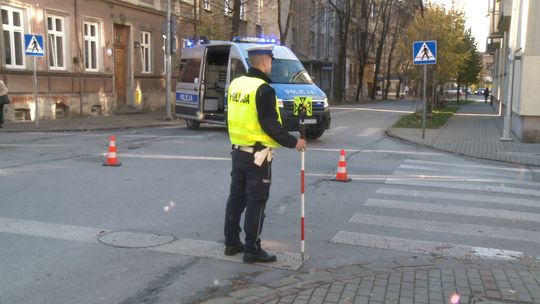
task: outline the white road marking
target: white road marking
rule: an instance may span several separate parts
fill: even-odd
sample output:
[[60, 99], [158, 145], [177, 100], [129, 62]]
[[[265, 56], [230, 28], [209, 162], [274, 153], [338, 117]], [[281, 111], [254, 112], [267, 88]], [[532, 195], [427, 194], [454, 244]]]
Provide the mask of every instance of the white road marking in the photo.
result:
[[453, 223], [437, 221], [432, 221], [417, 219], [412, 219], [406, 218], [357, 213], [348, 221], [353, 223], [373, 225], [403, 229], [407, 229], [434, 232], [439, 232], [447, 234], [454, 234], [467, 235], [491, 238], [495, 238], [540, 243], [540, 232], [518, 229], [459, 223]]
[[427, 212], [445, 214], [470, 216], [475, 217], [479, 217], [503, 219], [519, 221], [527, 221], [540, 223], [540, 218], [537, 214], [525, 212], [519, 212], [507, 210], [481, 208], [465, 207], [449, 205], [439, 205], [413, 202], [378, 199], [368, 199], [364, 205], [374, 207], [393, 209], [407, 210], [412, 211]]
[[[61, 224], [38, 221], [8, 218], [0, 217], [0, 233], [6, 233], [48, 238], [87, 243], [101, 244], [97, 238], [100, 234], [110, 232], [110, 230], [99, 228]], [[241, 254], [234, 256], [225, 256], [223, 252], [224, 245], [218, 242], [187, 239], [179, 239], [170, 243], [153, 247], [132, 250], [148, 250], [165, 253], [191, 256], [221, 260], [233, 262], [243, 263]], [[290, 270], [297, 270], [302, 266], [302, 262], [300, 253], [292, 252], [274, 252], [271, 247], [268, 247], [269, 251], [275, 253], [278, 257], [277, 263], [257, 264], [266, 267]], [[133, 232], [129, 234], [132, 239], [144, 239], [152, 236], [144, 233]]]
[[356, 136], [360, 137], [368, 137], [378, 133], [383, 129], [381, 128], [368, 128], [364, 130], [359, 134]]
[[457, 163], [439, 162], [432, 161], [416, 160], [408, 159], [404, 161], [404, 163], [413, 164], [425, 164], [439, 166], [448, 167], [446, 166], [453, 167], [468, 168], [483, 169], [487, 169], [499, 171], [510, 171], [523, 173], [529, 171], [528, 169], [524, 168], [518, 168], [502, 167], [482, 165]]
[[486, 170], [484, 169], [480, 170], [476, 168], [463, 168], [441, 167], [435, 167], [419, 165], [402, 164], [396, 172], [404, 172], [405, 170], [414, 172], [417, 171], [421, 171], [438, 172], [442, 171], [446, 174], [451, 173], [465, 175], [463, 174], [478, 176], [494, 176], [511, 178], [515, 180], [522, 180], [525, 178], [529, 178], [530, 174], [526, 173], [522, 174], [521, 172], [513, 172], [503, 171], [505, 172]]
[[61, 147], [76, 146], [73, 144], [24, 144], [20, 143], [22, 144], [0, 144], [0, 147]]
[[[402, 154], [423, 155], [443, 155], [442, 153], [432, 152], [407, 151], [399, 150], [374, 150], [370, 149], [348, 148], [343, 148], [346, 152], [347, 153], [355, 153], [359, 152], [364, 153], [373, 153], [396, 154]], [[308, 147], [308, 151], [334, 152], [339, 152], [343, 149], [339, 148], [316, 148]]]
[[349, 127], [345, 126], [339, 126], [337, 127], [333, 127], [329, 130], [333, 132], [345, 130], [349, 129]]
[[536, 190], [520, 188], [508, 187], [504, 186], [482, 185], [467, 183], [460, 182], [460, 180], [456, 180], [451, 183], [447, 181], [439, 181], [417, 180], [404, 180], [400, 178], [389, 178], [386, 182], [386, 184], [427, 187], [445, 188], [449, 189], [466, 190], [489, 192], [494, 192], [514, 194], [525, 195], [540, 197], [540, 191]]
[[477, 247], [447, 243], [435, 242], [426, 241], [369, 234], [343, 231], [338, 231], [329, 242], [358, 246], [399, 251], [429, 255], [433, 255], [466, 259], [492, 259], [515, 260], [525, 256], [522, 252], [490, 248]]
[[59, 239], [69, 241], [73, 241], [89, 243], [98, 243], [96, 237], [100, 231], [104, 231], [103, 229], [81, 226], [51, 223], [38, 221], [26, 220], [0, 217], [0, 232], [4, 233], [8, 233], [26, 235], [41, 237]]
[[345, 112], [342, 112], [332, 113], [332, 116], [341, 114], [348, 113], [355, 111], [379, 112], [398, 113], [411, 114], [415, 111], [398, 110], [376, 109], [378, 108], [365, 108], [357, 107], [359, 108], [341, 107], [331, 107], [331, 110], [335, 110], [335, 111], [339, 110], [343, 110]]
[[[153, 159], [157, 159], [180, 160], [200, 160], [223, 161], [229, 161], [232, 159], [229, 157], [212, 157], [198, 156], [176, 155], [172, 155], [150, 154], [132, 154], [118, 153], [118, 157], [127, 158], [134, 158]], [[108, 153], [102, 153], [101, 156], [106, 156]]]
[[468, 173], [464, 175], [457, 172], [447, 172], [444, 170], [436, 170], [436, 172], [444, 172], [444, 176], [433, 175], [429, 175], [413, 174], [419, 172], [416, 170], [397, 170], [393, 172], [398, 176], [411, 176], [426, 177], [426, 179], [432, 179], [437, 176], [453, 180], [462, 180], [460, 179], [474, 180], [479, 182], [492, 183], [502, 184], [507, 185], [512, 184], [520, 186], [531, 186], [536, 188], [540, 188], [540, 183], [534, 182], [525, 181], [508, 176], [494, 176], [479, 174], [472, 174]]
[[485, 202], [497, 204], [512, 205], [535, 207], [540, 208], [540, 201], [520, 198], [510, 198], [502, 196], [497, 196], [481, 194], [472, 194], [453, 192], [454, 193], [433, 191], [418, 190], [414, 190], [395, 188], [380, 188], [375, 192], [379, 194], [395, 195], [400, 197], [405, 196], [427, 198], [446, 199], [473, 202]]

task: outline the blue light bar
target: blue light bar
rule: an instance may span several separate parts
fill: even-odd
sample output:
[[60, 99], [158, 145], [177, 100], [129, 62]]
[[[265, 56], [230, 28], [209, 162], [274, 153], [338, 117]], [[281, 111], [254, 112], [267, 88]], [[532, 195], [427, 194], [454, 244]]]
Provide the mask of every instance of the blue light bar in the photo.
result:
[[233, 42], [238, 43], [248, 43], [267, 44], [279, 44], [278, 40], [274, 38], [255, 37], [239, 36], [235, 36], [232, 40]]

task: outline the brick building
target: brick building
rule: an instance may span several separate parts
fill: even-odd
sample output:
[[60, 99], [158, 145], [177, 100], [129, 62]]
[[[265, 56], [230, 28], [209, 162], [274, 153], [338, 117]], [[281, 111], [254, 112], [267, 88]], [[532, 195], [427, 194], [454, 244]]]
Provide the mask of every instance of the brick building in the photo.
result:
[[[42, 35], [45, 56], [36, 58], [39, 119], [53, 119], [73, 116], [104, 115], [125, 112], [163, 110], [165, 106], [164, 22], [166, 18], [167, 0], [45, 0], [41, 1], [9, 0], [0, 0], [2, 34], [0, 38], [0, 76], [8, 86], [12, 103], [5, 107], [6, 121], [35, 120], [35, 106], [33, 94], [33, 58], [25, 55], [24, 34]], [[170, 0], [172, 4], [172, 17], [178, 26], [175, 34], [177, 54], [173, 59], [173, 83], [175, 72], [175, 64], [183, 43], [203, 29], [204, 22], [214, 21], [210, 27], [210, 33], [219, 32], [223, 35], [230, 35], [232, 0]], [[276, 10], [271, 8], [275, 1], [249, 0], [243, 4], [238, 35], [261, 35], [267, 32], [277, 33]], [[137, 87], [142, 91], [142, 99], [135, 98]]]

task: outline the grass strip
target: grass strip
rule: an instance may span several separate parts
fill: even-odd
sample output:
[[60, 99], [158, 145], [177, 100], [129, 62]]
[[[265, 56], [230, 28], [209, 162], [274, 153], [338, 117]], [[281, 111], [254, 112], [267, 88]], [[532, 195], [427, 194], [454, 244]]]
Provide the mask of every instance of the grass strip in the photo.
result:
[[[426, 128], [431, 129], [437, 129], [444, 125], [447, 121], [459, 108], [457, 107], [445, 107], [447, 108], [433, 110], [431, 115], [426, 115]], [[422, 113], [415, 113], [403, 116], [402, 116], [399, 121], [395, 123], [393, 127], [398, 128], [422, 128]]]

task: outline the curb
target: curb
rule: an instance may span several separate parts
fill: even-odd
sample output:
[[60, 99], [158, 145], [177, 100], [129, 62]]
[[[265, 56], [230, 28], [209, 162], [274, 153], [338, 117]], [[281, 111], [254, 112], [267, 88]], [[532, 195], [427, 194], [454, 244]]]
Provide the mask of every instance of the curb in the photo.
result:
[[438, 148], [424, 143], [420, 143], [394, 134], [391, 130], [394, 127], [389, 127], [391, 128], [386, 129], [384, 133], [389, 137], [414, 145], [429, 148], [436, 151], [448, 153], [465, 157], [473, 158], [478, 159], [498, 162], [508, 164], [517, 164], [530, 167], [540, 167], [533, 164], [529, 164], [518, 161], [508, 161], [500, 159], [496, 159], [483, 157], [475, 155], [467, 154], [459, 152]]
[[[388, 264], [376, 264], [354, 265], [328, 269], [315, 272], [299, 273], [271, 282], [231, 292], [225, 296], [207, 300], [204, 304], [232, 303], [252, 303], [256, 304], [269, 303], [351, 303], [367, 303], [373, 301], [377, 303], [425, 303], [419, 298], [433, 299], [433, 302], [448, 301], [457, 291], [464, 303], [469, 303], [474, 298], [489, 299], [515, 303], [538, 303], [532, 301], [540, 301], [540, 265], [533, 261], [526, 262], [522, 261], [514, 262], [488, 261], [473, 262], [462, 260], [444, 260], [440, 262], [431, 258], [427, 261], [398, 260], [391, 262], [394, 266], [389, 268]], [[518, 285], [514, 272], [519, 274], [522, 283]], [[536, 279], [532, 281], [528, 280], [529, 275]], [[513, 284], [507, 286], [508, 281]]]

